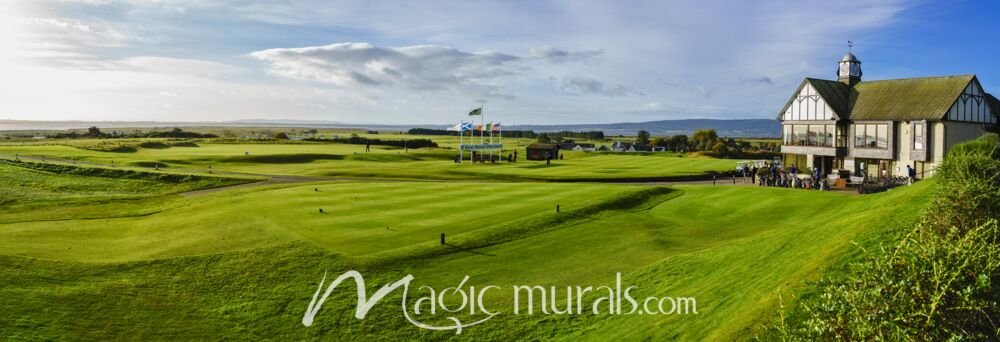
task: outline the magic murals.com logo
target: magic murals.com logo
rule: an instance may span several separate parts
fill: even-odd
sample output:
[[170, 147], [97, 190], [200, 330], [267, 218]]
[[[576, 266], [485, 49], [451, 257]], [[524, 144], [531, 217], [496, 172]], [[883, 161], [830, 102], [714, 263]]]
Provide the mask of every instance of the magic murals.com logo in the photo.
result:
[[[302, 319], [303, 326], [312, 326], [323, 304], [341, 283], [349, 279], [354, 280], [357, 291], [357, 300], [354, 317], [364, 319], [372, 308], [388, 295], [402, 288], [401, 312], [403, 316], [409, 323], [422, 329], [447, 331], [452, 330], [459, 335], [466, 328], [484, 323], [496, 316], [506, 312], [515, 315], [582, 315], [586, 314], [601, 315], [697, 315], [697, 300], [693, 297], [654, 297], [636, 298], [632, 295], [637, 286], [623, 287], [620, 273], [616, 274], [615, 286], [567, 286], [563, 288], [523, 285], [504, 287], [492, 285], [478, 286], [469, 284], [470, 276], [466, 275], [458, 285], [438, 290], [428, 286], [420, 286], [417, 290], [419, 294], [410, 306], [410, 287], [414, 275], [408, 275], [394, 282], [384, 285], [369, 297], [363, 276], [357, 271], [351, 270], [340, 275], [323, 290], [327, 278], [325, 274], [311, 300]], [[508, 291], [513, 299], [513, 306], [506, 311], [501, 308], [487, 306], [483, 299], [488, 293], [492, 295]], [[421, 317], [427, 317], [438, 320], [443, 316], [450, 324], [427, 324]], [[464, 322], [455, 316], [460, 313], [473, 317]]]

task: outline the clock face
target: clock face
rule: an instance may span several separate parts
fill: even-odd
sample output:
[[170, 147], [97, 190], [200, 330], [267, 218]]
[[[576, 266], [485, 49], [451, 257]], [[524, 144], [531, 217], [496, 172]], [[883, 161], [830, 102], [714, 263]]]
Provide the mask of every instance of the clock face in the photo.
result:
[[859, 76], [860, 74], [860, 66], [857, 64], [852, 64], [850, 68], [851, 77], [852, 76]]
[[840, 68], [840, 72], [838, 73], [842, 76], [848, 76], [849, 74], [849, 67], [848, 63], [841, 63]]

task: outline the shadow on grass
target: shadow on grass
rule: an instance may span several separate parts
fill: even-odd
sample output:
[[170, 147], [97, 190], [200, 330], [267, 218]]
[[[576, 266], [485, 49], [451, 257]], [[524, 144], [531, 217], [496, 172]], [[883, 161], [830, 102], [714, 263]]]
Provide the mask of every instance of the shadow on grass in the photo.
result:
[[534, 169], [547, 168], [560, 166], [564, 166], [566, 164], [558, 164], [555, 163], [551, 164], [541, 164], [525, 166], [520, 167], [520, 168], [527, 169]]
[[496, 255], [480, 252], [471, 249], [467, 249], [456, 245], [445, 243], [443, 245], [457, 249], [460, 251], [475, 254], [489, 256], [493, 256], [495, 257]]

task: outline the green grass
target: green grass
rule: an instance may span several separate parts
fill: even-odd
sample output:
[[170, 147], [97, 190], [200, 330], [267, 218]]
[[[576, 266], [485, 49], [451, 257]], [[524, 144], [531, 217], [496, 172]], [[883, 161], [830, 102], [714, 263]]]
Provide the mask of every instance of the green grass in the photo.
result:
[[[550, 164], [524, 161], [523, 140], [519, 164], [453, 164], [457, 137], [418, 137], [435, 139], [443, 148], [411, 150], [374, 146], [370, 154], [358, 145], [298, 142], [269, 143], [152, 139], [122, 141], [135, 151], [106, 152], [117, 142], [89, 140], [0, 144], [0, 155], [43, 156], [72, 160], [78, 163], [0, 163], [0, 291], [0, 338], [49, 339], [383, 339], [452, 339], [454, 333], [425, 331], [407, 324], [399, 311], [399, 293], [386, 298], [363, 320], [354, 319], [352, 287], [339, 288], [308, 329], [299, 323], [320, 277], [328, 271], [331, 277], [353, 268], [364, 273], [370, 291], [410, 273], [416, 277], [411, 295], [423, 284], [439, 289], [457, 285], [466, 274], [475, 285], [611, 286], [620, 271], [625, 284], [638, 287], [632, 295], [697, 297], [699, 316], [512, 315], [512, 292], [488, 293], [485, 303], [506, 312], [481, 325], [469, 328], [458, 338], [482, 340], [635, 340], [640, 339], [733, 340], [747, 339], [793, 295], [808, 289], [805, 284], [852, 261], [857, 247], [876, 243], [893, 223], [913, 221], [928, 198], [933, 180], [871, 196], [774, 188], [718, 186], [661, 186], [544, 182], [538, 180], [612, 180], [693, 176], [732, 169], [736, 160], [664, 153], [648, 154], [565, 152], [565, 159]], [[250, 181], [252, 177], [218, 178], [229, 173], [368, 178], [247, 187], [189, 197], [178, 193]], [[451, 247], [438, 244], [438, 234], [446, 232]], [[379, 139], [419, 138], [380, 133]], [[85, 163], [112, 164], [117, 168], [96, 167]]]
[[126, 199], [160, 196], [194, 190], [232, 185], [248, 182], [250, 179], [196, 176], [177, 174], [142, 172], [126, 170], [83, 167], [61, 164], [49, 164], [29, 162], [15, 162], [3, 160], [0, 163], [0, 205], [30, 205], [35, 207], [46, 204], [59, 203], [65, 204], [74, 203], [87, 204], [95, 200]]
[[[503, 314], [463, 332], [462, 338], [502, 340], [520, 339], [740, 339], [777, 308], [779, 292], [795, 291], [846, 255], [853, 241], [864, 241], [890, 219], [913, 217], [925, 198], [930, 181], [871, 196], [750, 187], [683, 186], [672, 189], [623, 185], [528, 183], [367, 182], [245, 189], [144, 204], [149, 214], [51, 222], [41, 221], [0, 224], [0, 269], [11, 280], [0, 282], [1, 309], [0, 330], [4, 336], [40, 339], [71, 338], [180, 339], [258, 338], [275, 339], [343, 338], [378, 339], [449, 339], [454, 333], [425, 331], [407, 324], [399, 311], [398, 293], [387, 298], [363, 320], [353, 319], [352, 288], [345, 286], [324, 306], [312, 328], [298, 323], [324, 270], [333, 276], [351, 268], [363, 271], [370, 290], [408, 274], [416, 276], [416, 286], [453, 287], [467, 274], [476, 285], [599, 286], [613, 284], [615, 272], [622, 272], [625, 283], [639, 287], [636, 296], [663, 295], [697, 297], [699, 316], [534, 316]], [[510, 291], [485, 297], [490, 306], [510, 311]], [[437, 244], [438, 233], [446, 232], [451, 243], [474, 250], [476, 254]]]
[[553, 161], [551, 166], [539, 161], [526, 161], [522, 143], [518, 163], [476, 164], [467, 163], [455, 164], [452, 160], [458, 151], [449, 148], [403, 150], [396, 148], [373, 146], [371, 153], [364, 153], [364, 146], [356, 145], [315, 143], [261, 144], [225, 144], [200, 142], [197, 148], [141, 148], [135, 153], [102, 152], [60, 145], [35, 144], [31, 145], [6, 144], [0, 146], [0, 154], [56, 157], [97, 163], [148, 167], [154, 165], [175, 169], [205, 171], [211, 164], [212, 170], [309, 176], [397, 178], [417, 179], [530, 180], [608, 179], [663, 178], [703, 175], [707, 172], [732, 170], [738, 160], [693, 156], [682, 156], [672, 153], [598, 153], [567, 151], [563, 153], [565, 159]]

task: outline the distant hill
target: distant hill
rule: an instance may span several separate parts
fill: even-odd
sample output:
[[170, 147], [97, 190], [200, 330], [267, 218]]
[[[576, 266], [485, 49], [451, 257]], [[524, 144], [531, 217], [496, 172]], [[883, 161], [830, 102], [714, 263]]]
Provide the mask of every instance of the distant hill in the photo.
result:
[[532, 130], [538, 132], [569, 131], [602, 131], [607, 135], [633, 135], [640, 130], [645, 130], [654, 135], [673, 135], [684, 134], [689, 135], [697, 129], [715, 129], [720, 136], [733, 137], [780, 137], [780, 124], [777, 120], [759, 119], [725, 120], [707, 119], [685, 119], [683, 120], [666, 120], [642, 122], [595, 124], [549, 125], [515, 125], [504, 127], [513, 130]]

